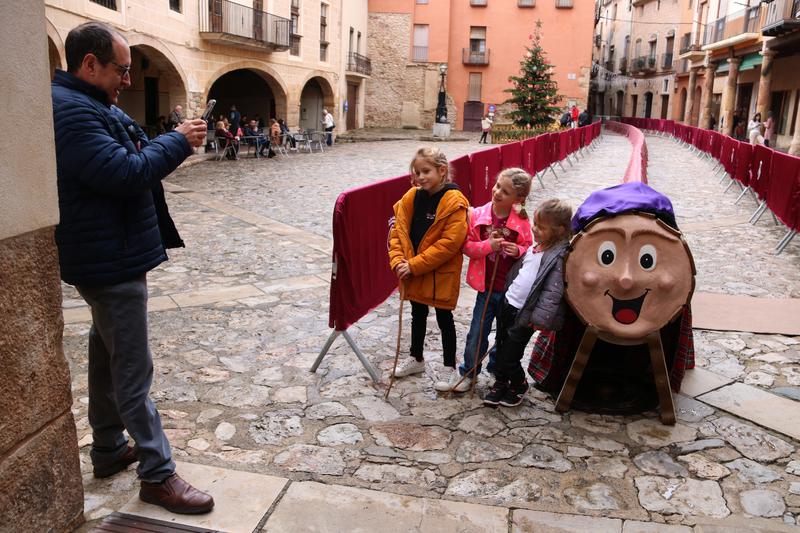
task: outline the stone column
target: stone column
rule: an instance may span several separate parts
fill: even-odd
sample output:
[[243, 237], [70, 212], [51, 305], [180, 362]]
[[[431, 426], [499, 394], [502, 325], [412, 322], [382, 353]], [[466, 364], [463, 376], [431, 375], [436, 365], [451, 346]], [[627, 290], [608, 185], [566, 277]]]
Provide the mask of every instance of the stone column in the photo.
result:
[[721, 115], [721, 126], [720, 130], [724, 135], [733, 136], [733, 126], [732, 121], [735, 109], [735, 101], [739, 70], [739, 66], [741, 62], [741, 58], [732, 57], [728, 59], [729, 65], [729, 70], [727, 79], [722, 98]]
[[713, 97], [713, 90], [715, 75], [717, 64], [713, 62], [709, 62], [705, 72], [705, 76], [702, 90], [701, 105], [701, 109], [699, 123], [699, 127], [705, 129], [709, 129], [710, 127], [711, 112]]
[[762, 52], [763, 58], [762, 62], [757, 101], [756, 111], [761, 114], [762, 120], [766, 120], [767, 111], [770, 109], [771, 99], [771, 88], [773, 64], [775, 55], [774, 51], [765, 48]]
[[[0, 153], [0, 299], [0, 481], [0, 531], [73, 531], [83, 520], [83, 492], [75, 421], [73, 417], [70, 372], [62, 347], [63, 317], [61, 307], [62, 300], [57, 251], [54, 240], [54, 226], [59, 221], [49, 64], [46, 46], [44, 2], [11, 2], [6, 4], [0, 24], [0, 70], [3, 74], [3, 110], [7, 121], [27, 124], [27, 136], [36, 140], [36, 149], [17, 153], [8, 149]], [[36, 110], [38, 120], [30, 121], [31, 110]]]
[[683, 119], [683, 123], [687, 125], [691, 124], [691, 116], [694, 103], [694, 97], [698, 67], [690, 68], [688, 83], [686, 107]]

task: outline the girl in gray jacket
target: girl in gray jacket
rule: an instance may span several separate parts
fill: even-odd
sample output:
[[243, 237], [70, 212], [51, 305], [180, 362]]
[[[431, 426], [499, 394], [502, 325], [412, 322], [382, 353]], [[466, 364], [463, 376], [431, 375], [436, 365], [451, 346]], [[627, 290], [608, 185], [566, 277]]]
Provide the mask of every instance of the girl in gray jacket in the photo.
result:
[[534, 212], [533, 234], [536, 245], [529, 248], [525, 255], [517, 261], [507, 275], [505, 299], [497, 320], [495, 382], [484, 398], [484, 403], [493, 406], [501, 405], [511, 407], [521, 404], [528, 387], [521, 361], [525, 349], [535, 330], [558, 330], [562, 326], [565, 312], [563, 272], [564, 257], [567, 251], [571, 234], [572, 208], [565, 200], [549, 199], [542, 202]]

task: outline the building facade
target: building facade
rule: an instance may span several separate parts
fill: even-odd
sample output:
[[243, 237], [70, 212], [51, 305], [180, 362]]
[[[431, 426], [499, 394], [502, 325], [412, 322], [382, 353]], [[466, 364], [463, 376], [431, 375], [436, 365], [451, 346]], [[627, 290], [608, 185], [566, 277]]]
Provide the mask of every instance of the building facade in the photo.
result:
[[441, 79], [441, 66], [446, 65], [446, 89], [448, 97], [448, 119], [456, 129], [479, 131], [481, 118], [494, 104], [498, 120], [504, 121], [503, 102], [509, 98], [509, 76], [519, 74], [520, 64], [537, 21], [542, 21], [542, 45], [552, 66], [564, 105], [573, 104], [586, 107], [590, 72], [593, 11], [592, 3], [574, 0], [369, 0], [370, 46], [374, 57], [380, 57], [369, 84], [366, 116], [368, 125], [429, 128], [433, 123]]
[[[746, 139], [746, 128], [734, 127], [760, 113], [763, 122], [771, 112], [775, 127], [771, 146], [795, 154], [800, 153], [800, 130], [798, 118], [800, 93], [800, 0], [654, 0], [596, 0], [597, 20], [595, 35], [592, 100], [596, 112], [602, 114], [674, 119], [688, 124], [717, 129], [726, 134]], [[612, 44], [616, 55], [620, 29], [632, 39], [622, 44], [632, 60], [614, 64], [609, 61]]]
[[[339, 131], [364, 124], [363, 101], [370, 68], [367, 54], [367, 0], [186, 0], [46, 0], [46, 19], [51, 68], [66, 68], [63, 42], [70, 29], [87, 20], [98, 20], [111, 24], [127, 38], [132, 50], [132, 86], [120, 96], [120, 106], [141, 124], [155, 129], [159, 116], [166, 116], [176, 104], [183, 105], [187, 117], [199, 116], [209, 98], [218, 100], [214, 116], [225, 115], [233, 104], [247, 117], [284, 118], [291, 128], [321, 129], [321, 109], [326, 106], [333, 114]], [[347, 45], [346, 38], [350, 34], [361, 35], [359, 61], [352, 61], [357, 50]]]

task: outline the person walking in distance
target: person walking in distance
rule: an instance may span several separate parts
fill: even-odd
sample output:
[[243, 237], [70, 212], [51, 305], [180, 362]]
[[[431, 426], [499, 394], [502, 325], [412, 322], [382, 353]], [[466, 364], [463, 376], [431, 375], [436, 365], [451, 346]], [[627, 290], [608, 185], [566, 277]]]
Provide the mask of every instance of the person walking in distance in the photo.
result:
[[330, 147], [332, 144], [332, 139], [333, 131], [335, 127], [333, 116], [329, 113], [327, 109], [323, 109], [322, 113], [323, 113], [322, 123], [326, 133], [326, 144]]
[[[68, 72], [57, 70], [52, 83], [52, 90], [60, 219], [55, 234], [62, 279], [75, 287], [91, 308], [92, 320], [88, 344], [89, 421], [92, 428], [93, 442], [90, 454], [95, 478], [110, 477], [138, 460], [139, 499], [177, 513], [194, 514], [212, 511], [214, 499], [177, 476], [170, 446], [149, 393], [153, 374], [152, 356], [148, 344], [147, 273], [168, 258], [164, 249], [184, 245], [168, 213], [161, 182], [206, 139], [206, 124], [202, 119], [186, 120], [173, 130], [150, 141], [140, 127], [116, 105], [120, 92], [130, 87], [131, 51], [124, 37], [104, 23], [88, 22], [71, 29], [65, 41]], [[123, 430], [135, 440], [135, 447], [130, 446]]]
[[491, 130], [492, 125], [493, 121], [491, 117], [487, 115], [484, 115], [481, 121], [482, 134], [480, 138], [479, 143], [487, 144], [487, 137]]

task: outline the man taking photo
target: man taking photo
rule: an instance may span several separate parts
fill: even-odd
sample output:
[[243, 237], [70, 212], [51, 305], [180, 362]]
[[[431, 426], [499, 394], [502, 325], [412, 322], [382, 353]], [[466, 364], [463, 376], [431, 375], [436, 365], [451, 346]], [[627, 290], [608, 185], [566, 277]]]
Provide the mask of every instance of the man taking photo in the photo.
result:
[[[88, 385], [89, 393], [88, 413], [93, 436], [91, 455], [95, 477], [110, 477], [138, 460], [137, 474], [141, 481], [140, 499], [176, 513], [194, 514], [209, 512], [214, 506], [213, 497], [192, 487], [175, 473], [175, 463], [157, 411], [149, 396], [153, 370], [147, 330], [147, 272], [167, 259], [165, 248], [184, 246], [167, 211], [161, 180], [177, 168], [206, 139], [206, 124], [202, 119], [186, 120], [173, 130], [150, 141], [139, 126], [116, 106], [120, 92], [130, 86], [131, 53], [125, 38], [110, 26], [90, 21], [71, 30], [65, 41], [68, 72], [57, 70], [52, 85], [60, 219], [56, 232], [62, 280], [74, 286], [91, 307], [93, 323], [89, 333]], [[136, 447], [129, 446], [123, 429], [134, 439]]]

